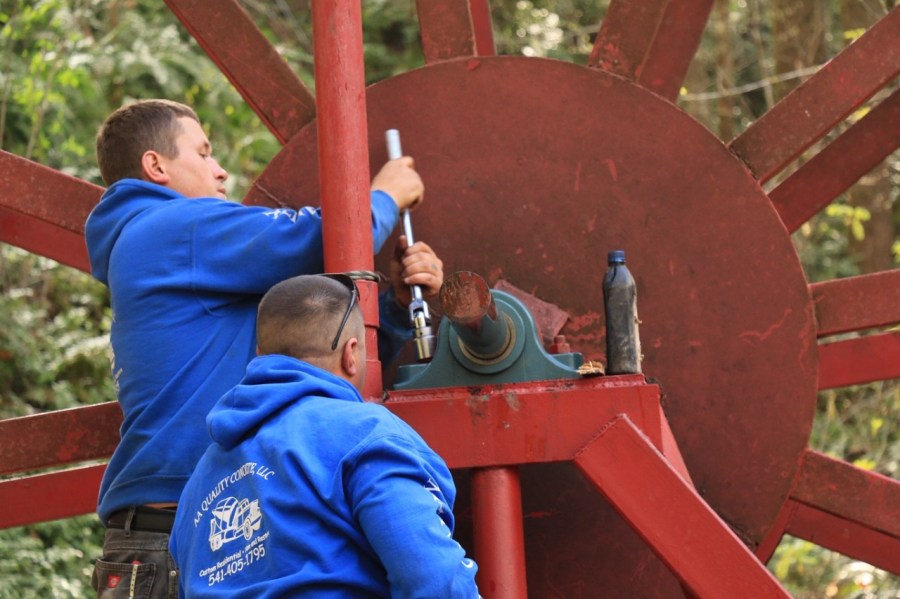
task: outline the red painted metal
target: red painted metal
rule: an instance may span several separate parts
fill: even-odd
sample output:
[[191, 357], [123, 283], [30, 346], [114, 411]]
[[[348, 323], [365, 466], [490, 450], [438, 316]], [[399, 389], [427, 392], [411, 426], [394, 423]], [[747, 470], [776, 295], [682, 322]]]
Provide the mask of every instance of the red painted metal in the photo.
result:
[[451, 467], [456, 469], [566, 461], [595, 434], [599, 426], [621, 413], [628, 412], [654, 443], [661, 444], [659, 387], [645, 384], [641, 375], [622, 376], [471, 387], [452, 387], [412, 391], [391, 391], [384, 405], [415, 428]]
[[788, 230], [792, 232], [880, 163], [897, 148], [900, 137], [900, 91], [896, 91], [889, 96], [771, 191], [769, 196]]
[[486, 599], [524, 599], [528, 597], [525, 563], [525, 548], [520, 480], [516, 468], [486, 468], [475, 470], [472, 474], [472, 513], [474, 544], [474, 555], [479, 568], [477, 579], [480, 594]]
[[900, 71], [900, 10], [895, 8], [837, 56], [825, 65], [811, 78], [792, 92], [731, 142], [730, 148], [743, 159], [761, 183], [770, 179], [877, 91], [897, 76]]
[[669, 0], [647, 0], [643, 2], [632, 2], [628, 0], [612, 0], [606, 12], [588, 61], [588, 66], [601, 69], [624, 77], [631, 80], [638, 80], [642, 73], [642, 68], [650, 53], [660, 24], [666, 11]]
[[492, 19], [490, 9], [489, 0], [468, 0], [470, 8], [475, 39], [476, 54], [479, 56], [492, 56], [496, 54], [493, 31]]
[[895, 542], [900, 541], [900, 520], [896, 517], [900, 510], [900, 482], [875, 472], [865, 470], [815, 451], [808, 450], [804, 455], [796, 486], [791, 493], [792, 500], [812, 507], [893, 537]]
[[71, 469], [51, 473], [0, 481], [0, 505], [4, 506], [0, 513], [0, 529], [76, 516], [96, 512], [98, 490], [106, 465], [98, 465]]
[[83, 235], [86, 218], [103, 193], [104, 189], [40, 164], [0, 150], [0, 183], [4, 192], [0, 195], [0, 207], [45, 221], [65, 230]]
[[669, 463], [648, 438], [625, 416], [620, 416], [611, 423], [575, 457], [575, 463], [579, 468], [690, 591], [699, 597], [790, 597], [775, 578], [753, 555], [744, 544]]
[[441, 3], [424, 0], [417, 0], [417, 13], [420, 29], [420, 37], [426, 64], [448, 59], [476, 55], [469, 2]]
[[817, 323], [817, 334], [820, 338], [831, 335], [900, 323], [900, 270], [893, 270], [817, 283], [810, 285], [810, 291], [815, 307]]
[[167, 5], [273, 134], [283, 144], [292, 138], [297, 131], [314, 119], [316, 104], [314, 98], [291, 68], [259, 30], [251, 18], [236, 0], [217, 0], [213, 2], [198, 2], [194, 0], [165, 0]]
[[[667, 418], [690, 473], [705, 499], [750, 540], [762, 540], [779, 512], [808, 441], [815, 408], [817, 383], [816, 325], [807, 283], [795, 250], [769, 200], [743, 164], [707, 130], [662, 98], [607, 72], [549, 60], [504, 56], [445, 61], [395, 77], [368, 88], [371, 165], [376, 165], [386, 157], [381, 131], [390, 126], [402, 130], [405, 150], [413, 155], [427, 185], [426, 201], [415, 213], [417, 237], [433, 246], [444, 261], [446, 273], [466, 269], [483, 275], [493, 287], [505, 280], [570, 316], [561, 331], [573, 350], [602, 361], [605, 347], [601, 288], [607, 250], [624, 248], [637, 281], [646, 371], [663, 383]], [[309, 203], [316, 199], [316, 132], [312, 126], [299, 133], [272, 162], [256, 183], [274, 194]], [[248, 201], [267, 202], [265, 194], [249, 193]], [[385, 271], [385, 254], [375, 262]], [[296, 179], [310, 182], [298, 190]], [[781, 414], [775, 427], [770, 414]]]
[[60, 263], [87, 272], [91, 270], [83, 235], [61, 228], [57, 225], [4, 208], [0, 208], [0, 241], [10, 244], [25, 250], [54, 260]]
[[794, 512], [786, 531], [790, 535], [803, 539], [853, 558], [864, 561], [870, 564], [893, 573], [900, 573], [900, 543], [896, 537], [887, 535], [829, 513], [801, 503], [791, 502], [794, 506]]
[[649, 48], [637, 81], [646, 88], [674, 102], [679, 95], [685, 75], [698, 47], [715, 0], [670, 0], [666, 6], [659, 26], [652, 44]]
[[820, 364], [818, 385], [821, 390], [860, 384], [900, 377], [900, 331], [849, 339], [819, 345]]
[[[318, 126], [322, 133], [318, 138], [319, 172], [323, 221], [323, 242], [326, 273], [356, 270], [374, 270], [371, 226], [372, 218], [369, 197], [370, 182], [365, 97], [361, 5], [353, 0], [341, 0], [327, 4], [320, 2], [313, 2], [313, 28], [315, 44], [315, 63], [318, 115]], [[381, 367], [377, 352], [377, 284], [372, 281], [360, 281], [361, 295], [360, 299], [366, 327], [367, 371], [364, 396], [379, 399], [382, 394]]]
[[787, 521], [784, 526], [785, 532], [893, 572], [900, 572], [900, 523], [895, 516], [900, 510], [900, 481], [856, 467], [843, 461], [810, 450], [805, 453], [796, 486], [786, 507]]
[[117, 401], [108, 403], [62, 410], [10, 419], [0, 420], [0, 456], [4, 457], [0, 465], [0, 475], [21, 472], [74, 463], [87, 460], [109, 458], [119, 441], [117, 432], [122, 420], [122, 413]]

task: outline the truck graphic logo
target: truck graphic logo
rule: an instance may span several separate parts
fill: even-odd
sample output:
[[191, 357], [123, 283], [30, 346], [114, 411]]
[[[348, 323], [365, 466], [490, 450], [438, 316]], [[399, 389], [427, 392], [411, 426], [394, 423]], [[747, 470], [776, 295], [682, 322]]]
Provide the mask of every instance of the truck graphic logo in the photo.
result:
[[241, 536], [248, 541], [252, 538], [254, 532], [260, 529], [262, 516], [258, 500], [251, 501], [244, 499], [239, 500], [233, 497], [221, 499], [212, 511], [213, 516], [210, 526], [210, 533], [209, 540], [211, 549], [215, 551], [219, 549], [226, 543], [233, 541]]

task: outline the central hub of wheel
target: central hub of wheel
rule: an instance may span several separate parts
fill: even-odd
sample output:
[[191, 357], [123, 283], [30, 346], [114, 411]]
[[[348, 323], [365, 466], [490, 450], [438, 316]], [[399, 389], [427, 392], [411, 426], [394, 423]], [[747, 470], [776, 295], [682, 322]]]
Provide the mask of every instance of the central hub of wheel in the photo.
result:
[[[816, 326], [805, 277], [788, 234], [763, 190], [745, 166], [710, 132], [672, 104], [637, 85], [601, 71], [562, 62], [519, 57], [454, 60], [425, 67], [376, 84], [368, 92], [371, 169], [384, 163], [383, 132], [398, 128], [426, 184], [425, 204], [413, 213], [417, 237], [436, 249], [448, 271], [467, 270], [482, 274], [493, 284], [502, 280], [569, 314], [562, 331], [571, 347], [589, 359], [604, 359], [602, 279], [608, 250], [625, 249], [637, 283], [644, 373], [662, 385], [664, 409], [698, 492], [751, 547], [764, 538], [785, 499], [809, 439], [817, 390]], [[590, 597], [600, 587], [606, 595], [641, 596], [640, 588], [680, 592], [674, 578], [628, 527], [568, 464], [522, 467], [529, 591], [539, 597]], [[248, 199], [263, 204], [268, 193], [301, 204], [318, 202], [315, 123], [298, 134], [273, 161]]]

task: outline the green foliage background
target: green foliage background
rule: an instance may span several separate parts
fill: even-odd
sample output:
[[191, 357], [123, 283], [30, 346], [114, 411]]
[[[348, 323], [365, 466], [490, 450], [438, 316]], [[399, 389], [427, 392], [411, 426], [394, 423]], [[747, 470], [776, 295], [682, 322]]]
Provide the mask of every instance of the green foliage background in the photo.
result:
[[[166, 97], [193, 104], [207, 129], [219, 160], [229, 172], [228, 190], [238, 199], [281, 147], [160, 0], [0, 0], [0, 148], [100, 185], [92, 144], [97, 127], [109, 112], [131, 99]], [[110, 316], [106, 289], [84, 274], [10, 246], [1, 245], [0, 262], [0, 419], [115, 399], [106, 359]], [[777, 0], [730, 0], [717, 3], [713, 18], [723, 22], [734, 66], [725, 79], [716, 61], [722, 40], [708, 27], [678, 104], [717, 133], [728, 125], [737, 133], [770, 108], [771, 23]], [[102, 543], [102, 528], [94, 515], [0, 531], [0, 597], [90, 597], [90, 571]], [[897, 415], [900, 397], [896, 380], [867, 386], [823, 392], [811, 442], [813, 448], [897, 478], [900, 466]], [[505, 0], [492, 2], [497, 53], [547, 57], [584, 64], [609, 1], [567, 0]], [[785, 539], [769, 566], [797, 597], [900, 597], [898, 578], [796, 539]], [[794, 241], [810, 282], [860, 274], [859, 260], [850, 247], [866, 237], [870, 213], [843, 196], [794, 234]], [[367, 0], [363, 1], [365, 57], [368, 83], [423, 65], [413, 0]], [[314, 86], [309, 2], [304, 0], [242, 0], [242, 4], [310, 89]], [[829, 26], [823, 55], [827, 60], [847, 43], [838, 19], [841, 6], [849, 0], [822, 0]], [[893, 219], [897, 225], [897, 155], [887, 162]], [[724, 113], [714, 108], [724, 97], [733, 99]], [[884, 12], [886, 4], [861, 0]], [[896, 268], [900, 246], [895, 243], [893, 264]]]

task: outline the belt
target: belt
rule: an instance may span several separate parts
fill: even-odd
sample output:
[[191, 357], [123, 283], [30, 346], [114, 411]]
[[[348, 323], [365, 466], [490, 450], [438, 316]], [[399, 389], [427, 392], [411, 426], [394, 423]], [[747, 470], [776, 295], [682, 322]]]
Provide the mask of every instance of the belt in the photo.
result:
[[120, 510], [112, 514], [105, 525], [109, 528], [125, 529], [129, 514], [133, 510], [133, 515], [131, 519], [130, 529], [137, 531], [171, 533], [176, 513], [174, 509], [161, 509], [142, 506]]

